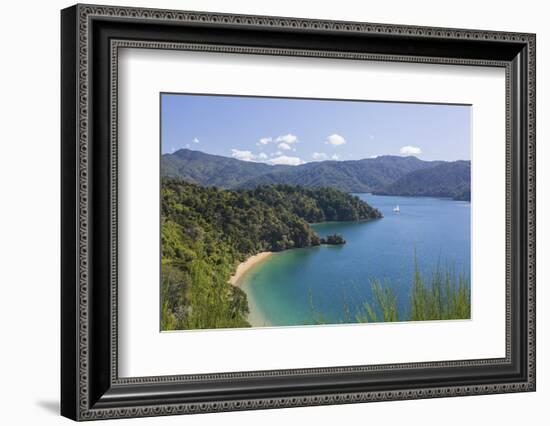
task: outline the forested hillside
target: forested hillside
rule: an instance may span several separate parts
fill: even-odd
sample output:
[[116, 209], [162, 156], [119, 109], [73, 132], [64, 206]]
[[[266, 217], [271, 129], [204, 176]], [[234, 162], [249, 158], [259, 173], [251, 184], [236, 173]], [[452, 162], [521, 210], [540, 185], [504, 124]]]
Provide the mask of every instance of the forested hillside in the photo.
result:
[[444, 163], [428, 169], [414, 171], [399, 179], [393, 183], [373, 193], [383, 195], [418, 196], [448, 197], [460, 200], [470, 200], [470, 162], [462, 161], [458, 161], [450, 163]]
[[217, 186], [228, 189], [253, 188], [261, 185], [284, 184], [298, 185], [315, 188], [322, 187], [331, 187], [346, 192], [370, 192], [381, 189], [413, 171], [433, 167], [442, 163], [438, 161], [423, 161], [415, 157], [387, 156], [351, 161], [328, 161], [312, 162], [297, 166], [270, 165], [203, 153], [186, 149], [182, 149], [174, 153], [162, 155], [161, 163], [162, 176], [178, 177], [207, 186]]
[[263, 174], [292, 169], [292, 166], [271, 166], [266, 164], [253, 162], [247, 162], [227, 157], [203, 153], [203, 152], [186, 149], [181, 149], [172, 154], [166, 154], [161, 157], [161, 174], [164, 176], [177, 177], [206, 186], [217, 186], [223, 188], [234, 188], [243, 182]]
[[238, 288], [227, 283], [237, 264], [251, 255], [264, 251], [277, 251], [293, 248], [319, 245], [322, 241], [308, 223], [333, 220], [344, 221], [368, 220], [381, 217], [381, 213], [356, 197], [331, 188], [314, 189], [288, 185], [261, 186], [254, 189], [233, 191], [201, 186], [174, 178], [163, 178], [161, 192], [162, 284], [162, 309], [161, 328], [165, 330], [240, 327], [248, 325], [246, 320], [248, 309], [246, 294]]
[[347, 192], [370, 192], [383, 188], [398, 179], [413, 171], [432, 167], [441, 162], [426, 162], [414, 157], [381, 156], [376, 158], [348, 161], [331, 161], [313, 162], [283, 170], [276, 170], [270, 173], [257, 176], [239, 184], [238, 187], [252, 188], [261, 185], [282, 183], [300, 185], [308, 187], [331, 187]]
[[371, 192], [384, 195], [435, 196], [448, 197], [469, 201], [470, 196], [470, 161], [445, 162], [441, 161], [424, 161], [412, 156], [381, 156], [374, 158], [350, 161], [328, 161], [312, 162], [296, 166], [270, 165], [203, 153], [186, 149], [182, 149], [172, 154], [162, 155], [161, 171], [163, 176], [177, 177], [206, 186], [216, 186], [229, 189], [255, 188], [260, 186], [284, 184], [295, 185], [311, 188], [331, 187], [346, 192]]

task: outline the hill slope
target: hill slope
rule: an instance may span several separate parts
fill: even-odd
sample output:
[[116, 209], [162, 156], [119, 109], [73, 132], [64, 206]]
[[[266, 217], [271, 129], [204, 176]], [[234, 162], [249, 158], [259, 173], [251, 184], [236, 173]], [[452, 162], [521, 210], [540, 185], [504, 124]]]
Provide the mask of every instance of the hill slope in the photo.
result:
[[263, 163], [247, 162], [227, 157], [208, 154], [202, 152], [185, 149], [181, 149], [172, 154], [164, 154], [161, 158], [161, 175], [171, 177], [178, 177], [188, 181], [206, 186], [217, 186], [223, 188], [232, 188], [245, 181], [265, 174], [292, 168], [292, 166], [271, 166]]
[[273, 172], [255, 177], [238, 185], [240, 187], [254, 187], [259, 185], [280, 183], [289, 184], [298, 184], [309, 187], [331, 187], [347, 192], [369, 192], [383, 188], [409, 172], [430, 167], [440, 162], [426, 162], [414, 157], [381, 156], [376, 158], [351, 161], [328, 161], [309, 163], [286, 170]]
[[263, 163], [247, 162], [226, 157], [207, 154], [197, 151], [182, 149], [173, 154], [162, 155], [161, 164], [162, 175], [182, 178], [188, 181], [207, 186], [216, 186], [227, 189], [246, 188], [254, 188], [261, 185], [282, 184], [302, 185], [308, 187], [329, 187], [348, 192], [366, 192], [381, 191], [397, 180], [414, 171], [430, 168], [445, 163], [440, 161], [423, 161], [415, 157], [381, 156], [376, 158], [351, 161], [334, 161], [312, 162], [297, 166], [269, 165]]
[[161, 193], [161, 235], [162, 243], [161, 286], [162, 330], [243, 327], [248, 325], [246, 319], [248, 307], [246, 294], [240, 289], [227, 283], [236, 265], [249, 256], [264, 251], [279, 251], [291, 248], [318, 246], [323, 242], [308, 222], [331, 220], [344, 221], [367, 220], [381, 217], [381, 213], [357, 197], [329, 188], [313, 189], [287, 185], [260, 187], [253, 190], [223, 191], [215, 187], [206, 187], [172, 178], [163, 178]]
[[440, 164], [426, 169], [413, 171], [398, 179], [394, 182], [380, 190], [374, 191], [375, 194], [384, 195], [419, 196], [450, 197], [455, 199], [466, 200], [470, 200], [470, 162], [464, 161], [453, 162]]

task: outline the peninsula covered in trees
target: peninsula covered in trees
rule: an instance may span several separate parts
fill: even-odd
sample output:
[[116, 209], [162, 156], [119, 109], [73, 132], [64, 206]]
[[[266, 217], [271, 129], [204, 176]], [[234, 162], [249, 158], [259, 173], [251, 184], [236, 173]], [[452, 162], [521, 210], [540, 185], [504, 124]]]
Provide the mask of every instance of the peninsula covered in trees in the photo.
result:
[[161, 189], [162, 287], [162, 303], [161, 326], [162, 330], [241, 327], [249, 325], [247, 321], [248, 307], [246, 294], [239, 288], [228, 283], [236, 265], [252, 255], [267, 251], [279, 251], [292, 248], [317, 246], [322, 243], [341, 244], [345, 242], [341, 236], [332, 236], [324, 242], [308, 223], [331, 221], [358, 221], [382, 218], [382, 213], [357, 197], [332, 188], [305, 188], [301, 186], [282, 184], [256, 187], [252, 189], [226, 190], [214, 186], [205, 187], [176, 178], [163, 177]]

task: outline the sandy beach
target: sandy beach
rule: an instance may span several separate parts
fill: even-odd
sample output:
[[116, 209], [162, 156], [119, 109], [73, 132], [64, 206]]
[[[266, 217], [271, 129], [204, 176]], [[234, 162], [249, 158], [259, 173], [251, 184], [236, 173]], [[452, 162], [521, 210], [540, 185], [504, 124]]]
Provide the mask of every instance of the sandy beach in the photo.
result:
[[229, 279], [229, 283], [235, 286], [238, 286], [238, 282], [241, 277], [251, 268], [255, 265], [263, 260], [272, 254], [272, 252], [262, 252], [248, 258], [248, 259], [243, 262], [239, 264], [234, 275]]

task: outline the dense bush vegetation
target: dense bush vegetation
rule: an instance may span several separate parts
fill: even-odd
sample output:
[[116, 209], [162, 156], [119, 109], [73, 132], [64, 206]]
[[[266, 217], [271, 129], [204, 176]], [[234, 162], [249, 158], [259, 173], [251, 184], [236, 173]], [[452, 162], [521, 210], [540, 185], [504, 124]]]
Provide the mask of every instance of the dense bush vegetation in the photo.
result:
[[311, 189], [288, 185], [263, 186], [250, 190], [229, 191], [211, 187], [205, 187], [173, 178], [163, 178], [161, 192], [162, 283], [161, 294], [162, 303], [161, 330], [237, 327], [247, 326], [248, 303], [244, 291], [227, 283], [237, 264], [251, 255], [264, 251], [277, 251], [293, 248], [319, 245], [322, 241], [308, 223], [326, 221], [364, 220], [381, 217], [380, 212], [358, 198], [331, 188]]
[[383, 217], [379, 211], [357, 197], [329, 187], [315, 188], [307, 188], [300, 186], [281, 184], [261, 186], [251, 190], [242, 190], [237, 193], [247, 194], [277, 209], [287, 209], [295, 215], [309, 223], [315, 223], [329, 221], [357, 221]]
[[346, 242], [342, 235], [338, 234], [330, 234], [325, 238], [321, 238], [321, 244], [335, 245], [339, 245], [347, 243]]

